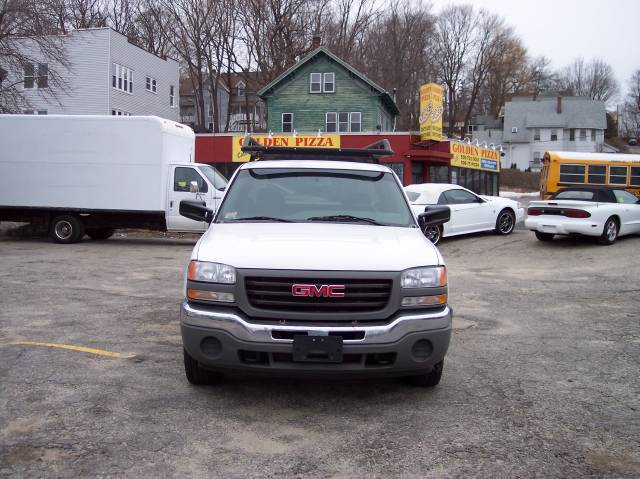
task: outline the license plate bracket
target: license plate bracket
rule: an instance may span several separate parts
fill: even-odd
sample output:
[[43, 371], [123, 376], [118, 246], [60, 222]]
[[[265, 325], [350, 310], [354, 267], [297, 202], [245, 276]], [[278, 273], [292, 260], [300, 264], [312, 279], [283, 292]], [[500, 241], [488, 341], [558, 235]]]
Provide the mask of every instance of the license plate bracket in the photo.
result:
[[336, 336], [314, 336], [296, 335], [293, 339], [293, 362], [340, 363], [343, 361], [343, 341], [342, 337]]

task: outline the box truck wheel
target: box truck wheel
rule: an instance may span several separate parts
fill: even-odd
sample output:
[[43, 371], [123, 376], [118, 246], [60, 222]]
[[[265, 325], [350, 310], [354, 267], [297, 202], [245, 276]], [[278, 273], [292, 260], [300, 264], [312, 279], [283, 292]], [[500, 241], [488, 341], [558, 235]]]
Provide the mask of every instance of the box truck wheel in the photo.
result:
[[114, 233], [114, 229], [110, 228], [86, 228], [86, 234], [93, 240], [105, 240], [111, 237]]
[[84, 235], [84, 224], [77, 218], [70, 215], [63, 215], [56, 217], [52, 220], [50, 230], [50, 235], [54, 242], [68, 244], [78, 242]]

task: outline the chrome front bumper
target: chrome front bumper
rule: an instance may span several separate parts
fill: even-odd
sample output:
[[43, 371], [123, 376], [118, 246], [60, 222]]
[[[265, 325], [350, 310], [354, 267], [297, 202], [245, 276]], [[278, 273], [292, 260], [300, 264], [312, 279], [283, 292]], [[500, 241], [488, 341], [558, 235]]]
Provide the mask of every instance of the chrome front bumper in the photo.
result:
[[220, 330], [227, 332], [240, 341], [251, 342], [281, 344], [293, 343], [291, 339], [278, 339], [273, 337], [273, 331], [326, 335], [330, 333], [351, 332], [363, 332], [365, 336], [361, 339], [344, 340], [345, 345], [350, 344], [380, 344], [397, 342], [409, 334], [416, 333], [451, 329], [453, 312], [449, 306], [438, 312], [429, 313], [404, 310], [400, 311], [389, 324], [381, 325], [344, 325], [316, 326], [312, 325], [262, 324], [251, 323], [243, 317], [232, 310], [228, 312], [221, 308], [215, 311], [196, 308], [186, 302], [182, 302], [180, 318], [183, 325]]

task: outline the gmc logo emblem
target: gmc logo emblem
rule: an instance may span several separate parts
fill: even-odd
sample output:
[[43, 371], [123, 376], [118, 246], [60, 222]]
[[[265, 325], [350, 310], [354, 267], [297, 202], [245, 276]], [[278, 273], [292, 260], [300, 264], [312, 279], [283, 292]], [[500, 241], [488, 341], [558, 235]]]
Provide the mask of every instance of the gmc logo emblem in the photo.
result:
[[329, 297], [333, 298], [344, 297], [345, 295], [344, 291], [345, 287], [344, 285], [326, 285], [304, 284], [293, 284], [291, 288], [291, 295], [297, 297]]

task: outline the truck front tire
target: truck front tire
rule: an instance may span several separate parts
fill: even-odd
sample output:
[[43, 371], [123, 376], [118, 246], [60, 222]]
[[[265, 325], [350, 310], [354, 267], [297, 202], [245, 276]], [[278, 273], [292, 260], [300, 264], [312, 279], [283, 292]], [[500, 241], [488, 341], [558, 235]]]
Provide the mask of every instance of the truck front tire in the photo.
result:
[[81, 240], [85, 232], [84, 226], [81, 220], [76, 217], [69, 215], [61, 215], [53, 219], [50, 226], [50, 236], [54, 242], [65, 244], [75, 243]]
[[412, 385], [416, 386], [425, 387], [433, 387], [439, 384], [442, 376], [444, 360], [443, 360], [435, 364], [430, 372], [419, 375], [410, 376], [406, 377], [407, 382]]
[[193, 385], [210, 385], [218, 383], [222, 379], [222, 374], [203, 369], [199, 366], [197, 361], [190, 356], [187, 351], [183, 347], [185, 373], [189, 383]]
[[87, 228], [86, 233], [91, 239], [96, 241], [105, 240], [109, 238], [113, 235], [115, 230], [111, 228]]

